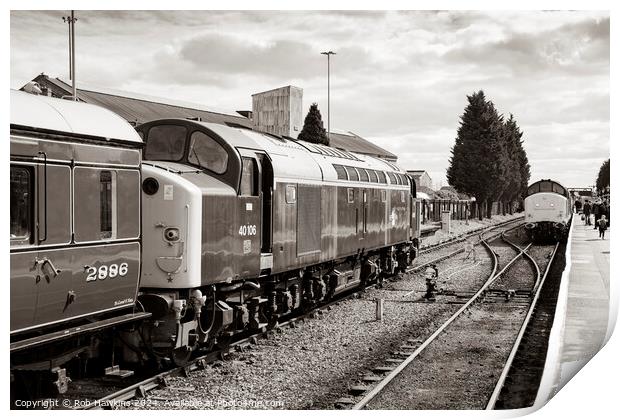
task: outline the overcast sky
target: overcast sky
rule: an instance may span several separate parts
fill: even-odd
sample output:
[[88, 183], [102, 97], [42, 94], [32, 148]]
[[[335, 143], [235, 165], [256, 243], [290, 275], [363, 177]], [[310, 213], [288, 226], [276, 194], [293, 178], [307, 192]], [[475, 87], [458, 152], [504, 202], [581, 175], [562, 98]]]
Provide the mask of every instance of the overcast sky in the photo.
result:
[[[251, 109], [251, 93], [291, 84], [304, 89], [304, 108], [317, 101], [326, 121], [327, 107], [326, 58], [319, 53], [330, 49], [338, 53], [332, 57], [331, 111], [333, 128], [355, 132], [396, 154], [403, 168], [428, 170], [437, 186], [446, 184], [445, 171], [467, 95], [481, 89], [505, 116], [512, 112], [524, 132], [524, 143], [532, 168], [532, 179], [554, 178], [568, 186], [592, 186], [602, 161], [609, 157], [609, 16], [608, 12], [286, 12], [147, 12], [79, 11], [76, 27], [77, 81], [99, 86], [187, 101], [234, 110]], [[11, 12], [11, 87], [18, 88], [41, 72], [66, 79], [68, 74], [67, 25], [62, 22], [63, 11]]]

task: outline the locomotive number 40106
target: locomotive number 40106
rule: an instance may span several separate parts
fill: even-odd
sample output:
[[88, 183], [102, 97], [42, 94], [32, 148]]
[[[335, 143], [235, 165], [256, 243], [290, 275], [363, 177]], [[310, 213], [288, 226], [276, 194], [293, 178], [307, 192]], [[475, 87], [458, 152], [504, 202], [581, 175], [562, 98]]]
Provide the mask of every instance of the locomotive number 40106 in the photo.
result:
[[128, 263], [124, 262], [119, 265], [118, 264], [102, 265], [98, 267], [94, 267], [90, 266], [86, 267], [88, 274], [86, 281], [89, 282], [98, 280], [103, 280], [107, 278], [114, 278], [118, 276], [123, 277], [128, 274]]
[[241, 225], [238, 232], [240, 236], [252, 236], [257, 234], [257, 229], [256, 225]]

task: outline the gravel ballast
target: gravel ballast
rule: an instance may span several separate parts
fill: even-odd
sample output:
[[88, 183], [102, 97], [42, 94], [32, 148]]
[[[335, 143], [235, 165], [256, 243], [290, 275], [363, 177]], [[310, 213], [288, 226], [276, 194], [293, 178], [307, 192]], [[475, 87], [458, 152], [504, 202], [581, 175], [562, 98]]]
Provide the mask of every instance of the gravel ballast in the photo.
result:
[[[406, 338], [419, 337], [422, 342], [459, 307], [450, 303], [454, 298], [450, 295], [438, 295], [436, 303], [427, 303], [421, 297], [425, 290], [425, 281], [422, 274], [406, 274], [397, 282], [388, 281], [382, 289], [371, 289], [355, 298], [349, 299], [323, 310], [313, 319], [307, 318], [293, 329], [288, 326], [276, 329], [253, 345], [240, 352], [232, 353], [203, 370], [192, 372], [189, 377], [170, 377], [168, 387], [150, 392], [146, 398], [135, 400], [129, 408], [142, 409], [178, 409], [199, 408], [232, 409], [236, 408], [295, 409], [333, 409], [337, 400], [347, 395], [350, 387], [361, 383], [361, 378], [372, 373], [373, 368], [382, 364], [392, 351], [397, 351]], [[481, 246], [476, 248], [478, 261], [464, 260], [463, 253], [438, 264], [440, 275], [438, 287], [450, 292], [473, 293], [485, 282], [491, 270], [491, 260]], [[383, 321], [375, 321], [375, 299], [385, 299]], [[517, 253], [508, 247], [499, 254], [512, 252], [511, 259]], [[446, 251], [438, 250], [432, 253], [437, 257]]]

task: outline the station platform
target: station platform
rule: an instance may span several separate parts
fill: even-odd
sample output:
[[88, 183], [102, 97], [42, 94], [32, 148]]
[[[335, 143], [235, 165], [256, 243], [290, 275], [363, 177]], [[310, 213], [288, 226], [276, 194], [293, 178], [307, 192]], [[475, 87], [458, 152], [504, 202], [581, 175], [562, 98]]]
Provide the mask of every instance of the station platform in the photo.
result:
[[610, 255], [611, 229], [607, 229], [604, 240], [599, 239], [599, 232], [592, 226], [587, 226], [576, 216], [573, 220], [566, 250], [566, 267], [563, 274], [554, 321], [550, 336], [544, 371], [534, 407], [540, 407], [552, 398], [603, 346], [611, 334], [614, 324], [610, 316]]

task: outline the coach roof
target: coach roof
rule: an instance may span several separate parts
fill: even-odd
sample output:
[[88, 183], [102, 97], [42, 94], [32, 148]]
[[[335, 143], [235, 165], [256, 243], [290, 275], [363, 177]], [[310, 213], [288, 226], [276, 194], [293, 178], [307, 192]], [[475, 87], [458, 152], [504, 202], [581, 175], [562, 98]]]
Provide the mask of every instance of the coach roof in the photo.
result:
[[80, 102], [26, 93], [21, 91], [11, 90], [11, 109], [10, 122], [11, 126], [16, 126], [61, 133], [101, 138], [109, 140], [119, 140], [134, 143], [142, 143], [140, 136], [126, 120], [105, 108]]

